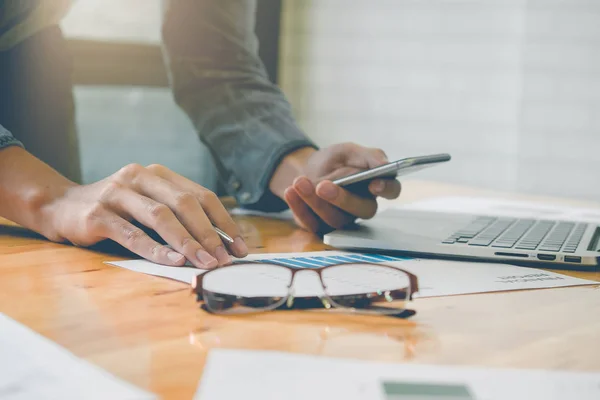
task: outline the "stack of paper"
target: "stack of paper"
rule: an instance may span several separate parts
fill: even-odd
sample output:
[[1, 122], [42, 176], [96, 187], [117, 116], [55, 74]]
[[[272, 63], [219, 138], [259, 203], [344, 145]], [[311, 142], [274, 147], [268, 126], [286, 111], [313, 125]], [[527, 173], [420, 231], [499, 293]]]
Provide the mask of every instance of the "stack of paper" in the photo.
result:
[[0, 398], [5, 400], [44, 399], [80, 399], [143, 400], [156, 399], [157, 397], [117, 378], [105, 371], [75, 356], [47, 339], [0, 313]]
[[555, 372], [539, 370], [493, 369], [368, 362], [271, 352], [224, 350], [212, 350], [209, 354], [202, 379], [195, 399], [226, 400], [236, 399], [287, 400], [330, 400], [334, 399], [353, 400], [565, 400], [600, 400], [600, 373]]
[[400, 208], [418, 210], [444, 212], [466, 213], [478, 215], [490, 215], [505, 216], [519, 218], [532, 218], [576, 221], [600, 223], [600, 208], [593, 208], [562, 206], [535, 202], [510, 200], [494, 198], [485, 198], [453, 196], [435, 198], [405, 205]]

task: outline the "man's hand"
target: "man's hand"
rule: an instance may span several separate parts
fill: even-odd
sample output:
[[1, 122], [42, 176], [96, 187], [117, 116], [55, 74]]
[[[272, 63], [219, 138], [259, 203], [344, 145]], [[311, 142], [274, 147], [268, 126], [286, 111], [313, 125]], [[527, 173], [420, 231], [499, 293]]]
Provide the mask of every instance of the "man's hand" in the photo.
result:
[[375, 179], [369, 185], [369, 194], [361, 196], [352, 193], [332, 183], [331, 181], [353, 173], [383, 165], [389, 161], [382, 150], [364, 147], [351, 143], [333, 145], [320, 151], [310, 148], [303, 148], [287, 156], [278, 167], [270, 183], [270, 189], [277, 195], [286, 201], [293, 213], [298, 224], [314, 232], [341, 228], [351, 223], [357, 218], [368, 219], [373, 217], [377, 210], [376, 196], [390, 199], [397, 198], [402, 190], [398, 180], [386, 179]]
[[[112, 239], [133, 252], [153, 262], [174, 266], [183, 266], [186, 259], [198, 268], [210, 268], [231, 263], [231, 257], [213, 227], [212, 222], [233, 238], [236, 242], [228, 248], [236, 257], [245, 257], [248, 251], [237, 226], [215, 194], [162, 166], [157, 165], [145, 167], [130, 164], [108, 178], [93, 184], [81, 186], [73, 184], [41, 208], [48, 224], [44, 230], [51, 239], [57, 241], [67, 240], [76, 245], [89, 246], [105, 239]], [[133, 219], [156, 231], [171, 248], [158, 243], [133, 224]]]

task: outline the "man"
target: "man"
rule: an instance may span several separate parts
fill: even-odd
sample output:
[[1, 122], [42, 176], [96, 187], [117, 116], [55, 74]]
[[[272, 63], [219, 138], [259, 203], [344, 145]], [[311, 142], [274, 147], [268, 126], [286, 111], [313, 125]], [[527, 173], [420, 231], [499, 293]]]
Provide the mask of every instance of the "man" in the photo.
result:
[[[112, 239], [137, 254], [157, 263], [179, 266], [188, 260], [199, 268], [210, 268], [231, 262], [230, 254], [243, 258], [248, 251], [237, 227], [214, 193], [159, 165], [147, 166], [129, 165], [103, 180], [89, 185], [81, 185], [73, 112], [69, 58], [58, 23], [69, 7], [70, 0], [0, 0], [0, 142], [0, 215], [42, 234], [50, 240], [88, 246], [105, 239]], [[289, 206], [299, 225], [314, 232], [344, 226], [358, 218], [371, 218], [377, 210], [375, 195], [393, 199], [400, 194], [400, 184], [394, 180], [380, 180], [370, 183], [370, 197], [356, 196], [331, 183], [331, 179], [386, 163], [383, 151], [346, 143], [319, 150], [297, 126], [285, 97], [268, 79], [257, 54], [257, 41], [254, 35], [255, 0], [175, 0], [166, 2], [163, 29], [165, 56], [176, 101], [192, 120], [202, 141], [210, 149], [227, 192], [245, 207], [266, 211], [277, 211]], [[171, 246], [158, 244], [136, 226], [134, 220], [154, 230]], [[213, 228], [213, 223], [236, 240], [226, 249]]]

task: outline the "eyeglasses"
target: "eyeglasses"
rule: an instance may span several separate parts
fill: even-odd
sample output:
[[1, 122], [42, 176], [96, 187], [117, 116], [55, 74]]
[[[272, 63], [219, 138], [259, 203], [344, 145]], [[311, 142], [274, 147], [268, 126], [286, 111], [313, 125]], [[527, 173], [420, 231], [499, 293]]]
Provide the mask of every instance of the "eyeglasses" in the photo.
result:
[[298, 269], [283, 265], [263, 261], [238, 263], [212, 270], [196, 277], [192, 285], [198, 301], [204, 303], [204, 309], [214, 314], [241, 314], [270, 311], [278, 309], [313, 309], [317, 308], [334, 309], [364, 314], [378, 314], [402, 316], [409, 316], [415, 313], [406, 309], [406, 303], [412, 300], [413, 294], [418, 292], [418, 281], [416, 276], [407, 271], [388, 265], [364, 262], [335, 264], [317, 268]]

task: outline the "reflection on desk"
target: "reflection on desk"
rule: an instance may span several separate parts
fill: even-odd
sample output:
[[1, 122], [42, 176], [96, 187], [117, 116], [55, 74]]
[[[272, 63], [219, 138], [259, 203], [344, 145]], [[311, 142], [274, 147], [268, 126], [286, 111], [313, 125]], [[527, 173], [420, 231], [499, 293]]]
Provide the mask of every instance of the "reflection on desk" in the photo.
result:
[[[211, 315], [200, 310], [186, 284], [136, 273], [106, 265], [105, 261], [128, 259], [132, 256], [113, 247], [108, 253], [52, 243], [4, 221], [0, 224], [0, 310], [77, 355], [127, 381], [167, 399], [192, 398], [202, 373], [208, 348], [224, 347], [289, 351], [338, 357], [435, 364], [525, 368], [563, 369], [579, 371], [600, 370], [600, 321], [597, 317], [600, 301], [598, 288], [585, 287], [420, 299], [413, 304], [419, 313], [409, 320], [341, 315], [328, 316], [299, 312], [281, 312], [255, 317], [233, 318]], [[297, 229], [290, 221], [268, 220], [257, 217], [236, 216], [249, 240], [252, 253], [273, 252], [318, 251], [326, 248], [315, 235]], [[443, 195], [494, 195], [476, 189], [421, 182], [404, 182], [401, 202]], [[600, 281], [600, 274], [568, 272], [572, 276]]]

